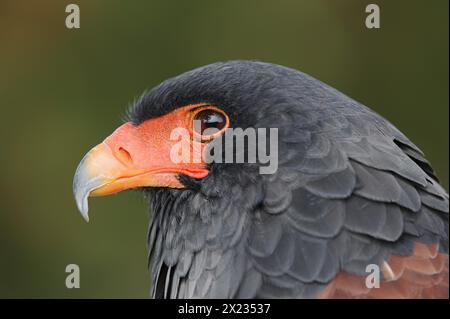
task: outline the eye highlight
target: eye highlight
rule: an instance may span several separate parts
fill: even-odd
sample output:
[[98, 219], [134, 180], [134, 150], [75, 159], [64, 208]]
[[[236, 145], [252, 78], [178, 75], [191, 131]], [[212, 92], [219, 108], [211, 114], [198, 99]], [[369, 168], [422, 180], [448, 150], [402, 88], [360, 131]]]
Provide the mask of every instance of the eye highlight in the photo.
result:
[[210, 107], [206, 107], [208, 108], [203, 108], [194, 113], [193, 118], [193, 132], [201, 137], [201, 140], [210, 140], [217, 136], [224, 130], [228, 127], [229, 120], [226, 114], [222, 111], [216, 108]]

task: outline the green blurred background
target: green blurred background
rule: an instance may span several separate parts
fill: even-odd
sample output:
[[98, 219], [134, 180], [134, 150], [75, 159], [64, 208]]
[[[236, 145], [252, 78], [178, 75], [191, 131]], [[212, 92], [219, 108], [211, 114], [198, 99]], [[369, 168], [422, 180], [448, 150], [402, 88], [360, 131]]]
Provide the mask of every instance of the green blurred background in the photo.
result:
[[[87, 150], [112, 132], [121, 122], [126, 106], [144, 90], [169, 77], [211, 62], [234, 59], [258, 59], [297, 68], [333, 86], [388, 118], [425, 152], [437, 171], [444, 185], [448, 190], [448, 52], [448, 1], [367, 1], [357, 0], [335, 1], [237, 1], [72, 1], [81, 7], [81, 28], [69, 30], [65, 26], [65, 7], [70, 1], [48, 1], [0, 0], [0, 82], [1, 128], [0, 297], [12, 298], [131, 297], [145, 298], [149, 296], [150, 278], [147, 269], [146, 239], [148, 216], [145, 203], [139, 194], [131, 191], [115, 196], [90, 200], [91, 223], [86, 224], [78, 213], [72, 195], [72, 178], [77, 164]], [[366, 4], [376, 2], [381, 7], [381, 30], [367, 30], [364, 25]], [[69, 290], [65, 286], [65, 266], [74, 262], [81, 267], [81, 288]]]

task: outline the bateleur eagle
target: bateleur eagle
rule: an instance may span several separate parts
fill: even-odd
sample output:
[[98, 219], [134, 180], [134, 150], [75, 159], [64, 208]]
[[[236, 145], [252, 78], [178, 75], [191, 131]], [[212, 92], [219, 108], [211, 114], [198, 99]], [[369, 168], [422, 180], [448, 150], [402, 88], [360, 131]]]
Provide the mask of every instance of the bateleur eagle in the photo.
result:
[[[273, 64], [249, 61], [232, 61], [204, 66], [165, 81], [141, 96], [129, 109], [127, 122], [83, 157], [74, 177], [74, 193], [79, 210], [88, 219], [87, 197], [105, 195], [132, 188], [142, 190], [149, 202], [151, 217], [148, 238], [150, 269], [153, 281], [152, 295], [159, 298], [448, 298], [448, 228], [449, 198], [421, 150], [388, 121], [368, 108], [327, 85], [299, 71]], [[192, 151], [203, 155], [213, 143], [223, 139], [223, 132], [232, 128], [278, 128], [278, 169], [272, 174], [260, 174], [261, 162], [232, 163], [174, 162], [169, 155], [175, 143], [170, 137], [172, 130], [182, 127], [190, 134], [186, 142]], [[379, 266], [381, 283], [377, 289], [366, 285], [368, 265]], [[205, 128], [214, 128], [216, 133], [203, 138], [202, 133]], [[201, 122], [200, 131], [191, 127], [194, 119]]]

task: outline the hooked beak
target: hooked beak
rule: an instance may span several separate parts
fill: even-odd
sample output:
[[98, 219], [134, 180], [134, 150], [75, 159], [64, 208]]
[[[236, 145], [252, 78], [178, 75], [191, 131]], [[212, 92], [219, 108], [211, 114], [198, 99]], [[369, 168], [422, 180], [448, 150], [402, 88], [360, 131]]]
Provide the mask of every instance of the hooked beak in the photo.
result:
[[173, 117], [153, 119], [136, 126], [130, 123], [126, 123], [120, 127], [104, 141], [96, 146], [87, 153], [77, 167], [73, 182], [73, 192], [78, 209], [85, 220], [89, 222], [88, 207], [88, 197], [103, 196], [119, 192], [123, 190], [142, 187], [160, 187], [183, 188], [183, 184], [179, 181], [178, 176], [182, 174], [199, 180], [209, 174], [204, 163], [174, 163], [170, 157], [170, 150], [174, 143], [170, 138], [170, 131], [178, 126], [177, 119]]
[[101, 143], [88, 152], [81, 161], [75, 173], [73, 184], [74, 195], [79, 211], [85, 220], [89, 222], [88, 209], [88, 197], [104, 196], [119, 192], [126, 189], [148, 186], [169, 186], [175, 188], [183, 188], [182, 184], [172, 176], [166, 172], [158, 172], [158, 169], [153, 169], [145, 170], [128, 167], [115, 157], [110, 148], [106, 143]]

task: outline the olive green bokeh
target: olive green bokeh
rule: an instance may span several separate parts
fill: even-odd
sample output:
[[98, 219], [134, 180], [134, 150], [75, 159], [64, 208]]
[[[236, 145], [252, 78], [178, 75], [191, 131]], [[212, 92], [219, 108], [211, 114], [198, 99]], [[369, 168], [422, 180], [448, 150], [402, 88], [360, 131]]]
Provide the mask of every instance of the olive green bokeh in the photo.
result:
[[[0, 281], [0, 297], [69, 297], [149, 297], [150, 280], [147, 267], [146, 237], [148, 218], [145, 202], [137, 192], [125, 192], [121, 195], [90, 200], [91, 223], [86, 224], [78, 213], [72, 195], [72, 177], [79, 160], [88, 149], [99, 142], [119, 125], [127, 105], [144, 90], [169, 77], [211, 62], [234, 59], [257, 59], [297, 68], [333, 86], [388, 118], [425, 152], [437, 171], [446, 189], [448, 182], [448, 1], [333, 1], [237, 1], [85, 1], [46, 1], [2, 0], [0, 4], [0, 66], [1, 144]], [[376, 2], [381, 7], [381, 30], [369, 30], [364, 27], [365, 5]], [[81, 11], [81, 29], [71, 31], [65, 27], [65, 6], [71, 2], [79, 4]], [[76, 262], [81, 268], [81, 288], [69, 290], [65, 286], [65, 266]]]

